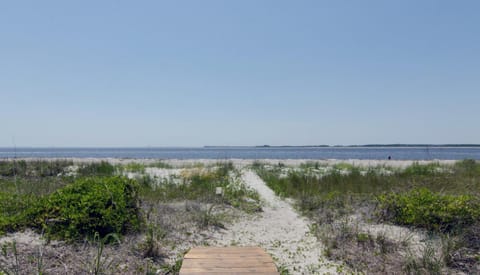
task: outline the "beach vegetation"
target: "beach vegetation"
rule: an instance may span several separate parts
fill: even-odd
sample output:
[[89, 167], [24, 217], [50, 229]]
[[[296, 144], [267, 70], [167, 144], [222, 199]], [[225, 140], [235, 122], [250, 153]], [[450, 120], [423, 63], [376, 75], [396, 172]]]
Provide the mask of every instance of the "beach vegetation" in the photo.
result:
[[0, 160], [0, 177], [15, 177], [13, 176], [33, 178], [38, 177], [49, 177], [56, 176], [64, 172], [65, 168], [69, 166], [73, 165], [73, 161], [69, 160], [54, 160], [46, 161], [34, 160], [30, 161], [22, 160]]
[[128, 172], [145, 173], [145, 166], [143, 163], [131, 162], [123, 165], [120, 165], [118, 166], [119, 170]]
[[[0, 239], [25, 233], [27, 238], [42, 238], [48, 244], [40, 246], [23, 244], [15, 250], [5, 242], [5, 252], [0, 257], [0, 263], [4, 268], [0, 273], [10, 274], [15, 271], [30, 273], [45, 270], [54, 270], [61, 273], [68, 273], [75, 270], [91, 274], [117, 273], [139, 273], [157, 274], [164, 271], [177, 274], [183, 260], [177, 257], [172, 263], [168, 260], [186, 241], [205, 245], [206, 235], [202, 232], [221, 228], [240, 212], [254, 212], [262, 210], [258, 194], [244, 185], [240, 178], [240, 173], [231, 162], [221, 162], [191, 166], [167, 173], [163, 176], [147, 168], [171, 169], [170, 165], [161, 161], [151, 163], [135, 162], [124, 164], [113, 164], [105, 161], [85, 162], [62, 160], [54, 161], [6, 160], [0, 162]], [[77, 259], [77, 263], [60, 261], [54, 252], [60, 248], [68, 259]], [[124, 265], [116, 253], [130, 260], [130, 265]], [[61, 241], [53, 246], [50, 240]]]
[[162, 161], [157, 161], [153, 162], [145, 165], [148, 167], [157, 168], [168, 169], [172, 169], [173, 167], [173, 166], [166, 162]]
[[[480, 237], [480, 164], [473, 160], [463, 160], [450, 165], [435, 162], [421, 163], [415, 162], [406, 167], [389, 167], [385, 165], [374, 167], [355, 166], [349, 163], [326, 166], [319, 163], [311, 162], [295, 167], [257, 163], [252, 167], [274, 192], [281, 197], [294, 199], [296, 207], [313, 222], [314, 233], [326, 244], [325, 254], [332, 259], [344, 261], [352, 268], [368, 273], [383, 272], [391, 270], [436, 274], [446, 272], [450, 269], [469, 273], [476, 269], [475, 255], [480, 255], [478, 244]], [[411, 253], [404, 240], [393, 240], [391, 235], [374, 234], [368, 231], [369, 224], [382, 224], [405, 227], [415, 234], [416, 230], [430, 236], [435, 240], [447, 239], [450, 241], [434, 242], [422, 246], [422, 254]], [[441, 253], [432, 253], [432, 251], [444, 251]]]
[[[194, 201], [202, 203], [215, 204], [224, 204], [250, 212], [257, 211], [260, 209], [259, 202], [259, 195], [254, 191], [247, 188], [239, 180], [239, 174], [234, 168], [231, 162], [219, 163], [216, 169], [210, 170], [192, 170], [183, 174], [178, 178], [169, 178], [163, 179], [158, 182], [147, 176], [142, 180], [141, 189], [141, 195], [145, 200], [165, 202], [172, 201]], [[222, 193], [217, 193], [218, 189]]]
[[[20, 273], [21, 267], [20, 269], [19, 254], [17, 248], [17, 244], [15, 240], [12, 241], [4, 244], [3, 244], [0, 249], [1, 249], [1, 254], [2, 258], [0, 258], [0, 274], [5, 274], [6, 275], [10, 274], [19, 275]], [[11, 261], [5, 260], [12, 257]]]
[[112, 233], [122, 234], [130, 230], [138, 230], [141, 222], [138, 204], [138, 185], [133, 181], [120, 177], [112, 177], [108, 178], [90, 178], [80, 179], [60, 189], [49, 195], [37, 198], [27, 195], [12, 195], [0, 193], [5, 200], [1, 203], [0, 230], [5, 231], [11, 231], [28, 227], [44, 231], [47, 236], [68, 240], [77, 240], [83, 237], [92, 236], [97, 233], [102, 237]]
[[115, 166], [106, 161], [99, 161], [101, 162], [96, 162], [86, 163], [81, 165], [78, 170], [78, 175], [87, 177], [90, 176], [101, 176], [105, 177], [112, 176], [115, 174], [116, 170]]
[[447, 195], [437, 192], [433, 192], [425, 188], [420, 188], [401, 193], [389, 193], [378, 196], [378, 208], [380, 209], [382, 218], [396, 224], [420, 227], [433, 231], [449, 232], [453, 230], [458, 230], [474, 223], [480, 219], [480, 199], [476, 196], [467, 194], [463, 195]]
[[98, 275], [107, 273], [111, 268], [114, 263], [113, 259], [110, 258], [109, 255], [104, 255], [105, 245], [110, 244], [120, 244], [120, 239], [118, 235], [114, 233], [110, 233], [102, 237], [100, 235], [97, 231], [93, 237], [93, 245], [96, 249], [96, 253], [92, 259], [88, 264], [88, 270], [90, 274]]

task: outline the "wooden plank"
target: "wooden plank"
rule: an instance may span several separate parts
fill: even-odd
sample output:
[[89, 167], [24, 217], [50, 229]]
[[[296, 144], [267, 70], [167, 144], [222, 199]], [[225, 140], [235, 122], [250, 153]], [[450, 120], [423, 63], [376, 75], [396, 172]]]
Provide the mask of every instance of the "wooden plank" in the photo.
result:
[[218, 262], [229, 263], [241, 262], [248, 263], [273, 263], [272, 258], [263, 257], [261, 258], [192, 258], [184, 259], [184, 261], [191, 262], [199, 262], [214, 263]]
[[202, 259], [208, 258], [206, 259], [213, 258], [239, 258], [243, 259], [254, 258], [271, 259], [271, 257], [267, 255], [247, 254], [238, 254], [234, 255], [230, 254], [225, 254], [211, 253], [209, 254], [201, 254], [185, 255], [185, 259]]
[[267, 266], [263, 265], [253, 266], [249, 265], [237, 266], [233, 266], [211, 265], [205, 265], [201, 266], [195, 265], [191, 265], [183, 266], [182, 264], [182, 270], [186, 271], [191, 270], [202, 270], [206, 271], [215, 270], [221, 270], [242, 271], [258, 271], [269, 272], [273, 272], [277, 271], [277, 268], [273, 265], [269, 265]]
[[273, 262], [273, 260], [268, 256], [248, 257], [243, 257], [239, 256], [235, 257], [232, 256], [228, 257], [224, 257], [224, 255], [220, 255], [217, 257], [207, 257], [209, 255], [205, 255], [206, 257], [194, 257], [184, 258], [184, 260], [199, 261], [209, 262], [210, 261], [216, 261], [221, 260], [227, 262], [233, 261], [254, 262], [252, 261], [259, 262]]
[[271, 257], [260, 247], [196, 247], [198, 248], [193, 248], [185, 255], [180, 274], [182, 275], [221, 274], [243, 274], [254, 274], [277, 275], [279, 274]]
[[270, 257], [263, 249], [254, 247], [248, 247], [242, 248], [244, 247], [232, 248], [233, 247], [225, 248], [214, 248], [209, 247], [205, 248], [192, 248], [185, 256], [185, 258], [191, 257], [202, 256], [206, 255], [213, 258], [219, 255], [227, 256], [232, 257], [255, 257], [259, 256], [260, 257], [264, 256], [270, 258]]
[[[245, 272], [227, 272], [229, 273], [221, 272], [210, 272], [212, 271], [207, 272], [197, 271], [199, 272], [194, 271], [196, 272], [180, 272], [180, 275], [223, 275], [223, 274], [228, 275], [244, 275], [251, 274], [253, 273]], [[255, 272], [254, 275], [279, 275], [279, 273], [277, 272]]]
[[192, 250], [207, 250], [211, 249], [220, 250], [240, 250], [247, 249], [264, 250], [260, 247], [256, 246], [195, 246], [197, 247], [193, 247]]
[[260, 249], [261, 248], [253, 249], [231, 249], [233, 248], [225, 249], [215, 249], [211, 248], [207, 249], [200, 249], [192, 248], [187, 254], [187, 255], [208, 254], [226, 254], [231, 255], [229, 254], [236, 255], [267, 255], [264, 250]]
[[193, 259], [189, 258], [191, 259], [184, 259], [183, 263], [204, 263], [215, 264], [219, 263], [226, 264], [235, 264], [239, 263], [252, 264], [264, 264], [273, 263], [272, 259], [262, 258], [257, 259], [255, 258], [248, 258], [244, 259], [234, 258], [227, 258], [207, 259], [209, 258], [203, 259]]
[[229, 274], [229, 272], [241, 272], [253, 274], [259, 272], [274, 272], [277, 270], [270, 268], [272, 267], [259, 267], [255, 268], [241, 267], [242, 268], [234, 267], [230, 267], [200, 268], [185, 268], [185, 269], [182, 267], [181, 271], [186, 272], [222, 272], [226, 274]]
[[231, 252], [233, 251], [228, 252], [218, 251], [212, 250], [210, 251], [192, 251], [187, 253], [186, 255], [208, 255], [212, 254], [214, 255], [218, 255], [239, 256], [241, 255], [246, 256], [270, 256], [264, 252], [258, 251], [243, 251]]
[[183, 268], [208, 268], [212, 267], [216, 268], [227, 267], [243, 267], [241, 268], [247, 267], [251, 268], [264, 267], [269, 267], [273, 268], [274, 271], [276, 267], [274, 263], [272, 262], [248, 261], [250, 262], [238, 261], [224, 261], [220, 260], [214, 261], [196, 261], [188, 260], [183, 262], [182, 267]]
[[258, 247], [196, 247], [194, 248], [193, 248], [189, 251], [223, 251], [230, 252], [249, 251], [257, 251], [264, 252], [264, 250], [262, 248]]

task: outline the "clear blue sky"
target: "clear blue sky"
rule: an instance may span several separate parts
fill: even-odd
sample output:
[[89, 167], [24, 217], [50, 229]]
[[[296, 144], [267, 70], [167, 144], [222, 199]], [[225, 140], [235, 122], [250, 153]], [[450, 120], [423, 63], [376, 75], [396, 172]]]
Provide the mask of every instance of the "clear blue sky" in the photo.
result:
[[480, 1], [383, 1], [264, 1], [252, 0], [230, 1], [63, 1], [3, 1], [0, 6], [0, 146], [24, 146], [157, 146], [351, 144], [386, 143], [480, 143]]

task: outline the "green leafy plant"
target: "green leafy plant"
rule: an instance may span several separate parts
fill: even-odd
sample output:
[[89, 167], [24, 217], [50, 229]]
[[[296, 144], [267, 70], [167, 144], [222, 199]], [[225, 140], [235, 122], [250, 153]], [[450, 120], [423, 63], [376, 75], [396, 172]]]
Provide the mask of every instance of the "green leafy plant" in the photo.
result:
[[445, 195], [433, 192], [425, 188], [420, 188], [403, 193], [390, 193], [379, 196], [379, 207], [381, 210], [380, 214], [384, 219], [392, 221], [398, 224], [417, 226], [436, 231], [449, 231], [458, 227], [474, 223], [480, 218], [480, 201], [476, 197], [469, 195]]
[[35, 201], [35, 197], [31, 195], [20, 195], [0, 192], [0, 235], [1, 235], [7, 232], [12, 232], [21, 228], [25, 225], [26, 220], [24, 214], [25, 211], [29, 209], [34, 202]]
[[[112, 233], [124, 233], [130, 230], [138, 230], [141, 223], [140, 211], [138, 207], [138, 184], [134, 181], [122, 177], [81, 178], [73, 183], [49, 195], [35, 200], [29, 196], [13, 196], [0, 203], [0, 208], [5, 211], [0, 214], [0, 231], [11, 231], [26, 227], [31, 227], [43, 230], [47, 236], [70, 240], [74, 240], [86, 236], [93, 235], [96, 231], [102, 236]], [[0, 194], [4, 198], [8, 198], [8, 194]]]

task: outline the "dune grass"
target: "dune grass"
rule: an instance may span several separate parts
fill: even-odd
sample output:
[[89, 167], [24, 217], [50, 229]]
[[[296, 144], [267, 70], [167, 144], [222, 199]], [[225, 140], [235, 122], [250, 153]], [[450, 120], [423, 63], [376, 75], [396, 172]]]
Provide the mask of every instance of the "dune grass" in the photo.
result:
[[64, 171], [65, 168], [73, 164], [73, 162], [69, 160], [40, 161], [11, 160], [0, 160], [0, 177], [11, 177], [15, 176], [22, 177], [41, 177], [56, 176]]
[[[161, 161], [150, 163], [134, 162], [114, 165], [105, 161], [84, 163], [67, 160], [44, 161], [0, 160], [0, 235], [31, 229], [48, 240], [55, 239], [67, 242], [56, 247], [44, 244], [50, 254], [45, 254], [33, 247], [5, 244], [4, 253], [0, 255], [0, 266], [5, 267], [0, 273], [18, 271], [28, 273], [42, 273], [47, 267], [62, 273], [57, 257], [59, 253], [67, 253], [74, 262], [63, 262], [64, 266], [72, 271], [91, 273], [96, 270], [114, 274], [128, 273], [141, 274], [153, 274], [160, 271], [170, 274], [177, 274], [181, 265], [182, 250], [176, 250], [186, 242], [196, 243], [207, 237], [201, 232], [223, 226], [231, 218], [229, 213], [237, 211], [252, 212], [260, 210], [259, 195], [244, 186], [240, 179], [240, 175], [231, 162], [223, 162], [187, 167], [179, 174], [177, 168], [172, 177], [158, 178], [149, 174], [152, 169], [171, 169], [170, 165]], [[130, 265], [122, 267], [115, 254], [130, 258]], [[179, 255], [173, 263], [168, 262], [172, 252]], [[115, 236], [116, 243], [103, 243], [112, 239], [107, 236]], [[130, 180], [124, 176], [134, 174]], [[103, 240], [100, 247], [97, 240]]]
[[[257, 193], [245, 187], [239, 180], [240, 176], [233, 166], [232, 162], [218, 162], [214, 170], [199, 170], [195, 169], [175, 178], [165, 178], [157, 181], [148, 176], [143, 176], [141, 180], [141, 195], [144, 200], [165, 202], [170, 201], [196, 201], [202, 203], [230, 205], [245, 211], [250, 212], [259, 210], [259, 197]], [[220, 195], [217, 191], [221, 191]]]
[[[403, 169], [383, 166], [375, 167], [357, 167], [350, 164], [337, 164], [329, 167], [314, 162], [306, 163], [297, 167], [287, 167], [281, 164], [272, 166], [259, 163], [252, 165], [260, 177], [281, 197], [293, 198], [299, 210], [312, 219], [316, 233], [327, 245], [325, 253], [333, 259], [346, 261], [352, 268], [359, 268], [367, 273], [385, 272], [386, 267], [399, 272], [406, 272], [406, 267], [417, 267], [416, 271], [434, 274], [436, 270], [448, 267], [471, 273], [475, 266], [475, 259], [480, 253], [478, 248], [480, 216], [480, 164], [473, 160], [464, 160], [451, 165], [443, 165], [438, 163], [420, 164], [416, 163]], [[441, 239], [448, 239], [453, 243], [441, 257], [437, 252], [426, 255], [427, 260], [409, 259], [399, 256], [402, 248], [392, 242], [388, 245], [391, 249], [382, 249], [386, 239], [358, 231], [349, 221], [350, 216], [362, 217], [362, 222], [389, 223], [426, 230]], [[368, 250], [372, 251], [369, 255], [362, 253]], [[434, 261], [437, 265], [425, 264]]]
[[124, 164], [116, 165], [116, 169], [117, 168], [119, 172], [130, 172], [141, 173], [145, 173], [147, 168], [155, 168], [168, 169], [172, 169], [173, 167], [169, 164], [165, 162], [161, 161], [154, 161], [156, 162], [149, 163], [131, 162]]
[[[0, 161], [0, 233], [30, 227], [51, 232], [64, 239], [74, 239], [99, 232], [101, 237], [111, 233], [125, 233], [123, 221], [131, 220], [130, 227], [138, 227], [141, 221], [136, 219], [140, 214], [133, 215], [128, 211], [140, 211], [134, 206], [141, 202], [162, 203], [178, 201], [191, 201], [210, 204], [227, 205], [247, 211], [255, 211], [259, 209], [258, 195], [238, 182], [238, 173], [231, 162], [220, 162], [210, 169], [195, 169], [190, 172], [176, 178], [154, 179], [145, 172], [146, 165], [139, 163], [131, 163], [116, 166], [104, 161], [99, 162], [74, 164], [70, 161]], [[138, 172], [141, 176], [135, 179], [127, 179], [120, 176], [125, 170]], [[160, 161], [147, 166], [168, 169], [168, 165]], [[76, 166], [74, 175], [67, 173], [72, 166]], [[109, 215], [113, 215], [110, 220]]]
[[[362, 168], [349, 165], [336, 165], [330, 172], [313, 174], [308, 168], [315, 164], [304, 165], [299, 169], [290, 169], [285, 173], [283, 166], [257, 166], [256, 171], [276, 193], [280, 196], [298, 199], [298, 205], [302, 211], [316, 208], [321, 205], [323, 199], [328, 199], [332, 197], [366, 196], [374, 199], [378, 195], [388, 192], [398, 193], [418, 188], [425, 188], [431, 191], [451, 195], [460, 195], [469, 194], [473, 196], [480, 196], [480, 168], [480, 164], [470, 160], [465, 160], [450, 166], [441, 165], [437, 163], [422, 165], [415, 163], [403, 170], [399, 169], [392, 169], [392, 174], [383, 174], [378, 172], [385, 167]], [[302, 204], [302, 200], [308, 198], [310, 204]]]
[[80, 176], [86, 177], [93, 176], [112, 176], [114, 175], [116, 171], [116, 167], [108, 162], [106, 161], [102, 161], [100, 162], [95, 162], [91, 163], [81, 164], [77, 172], [79, 177]]

